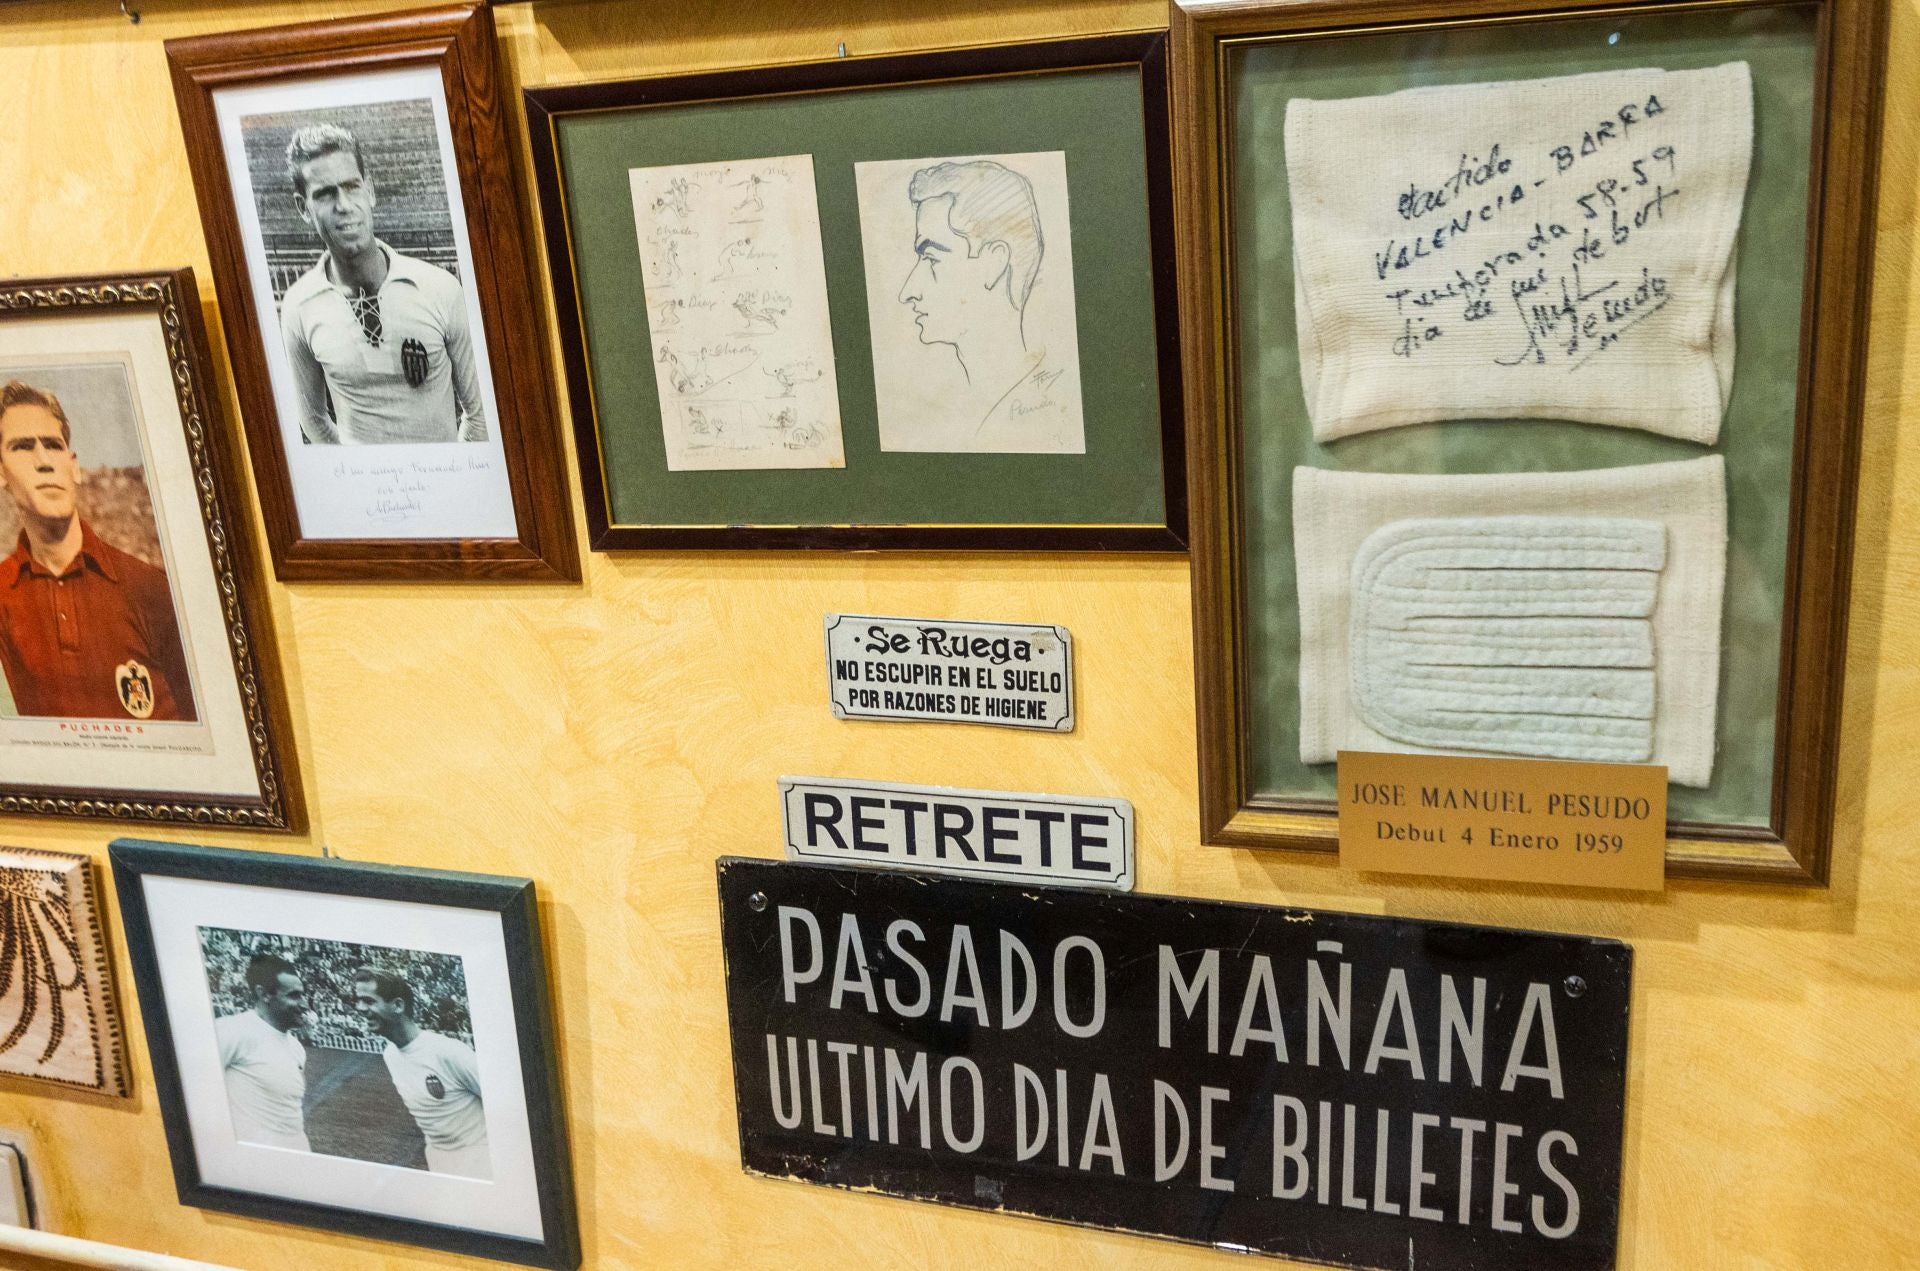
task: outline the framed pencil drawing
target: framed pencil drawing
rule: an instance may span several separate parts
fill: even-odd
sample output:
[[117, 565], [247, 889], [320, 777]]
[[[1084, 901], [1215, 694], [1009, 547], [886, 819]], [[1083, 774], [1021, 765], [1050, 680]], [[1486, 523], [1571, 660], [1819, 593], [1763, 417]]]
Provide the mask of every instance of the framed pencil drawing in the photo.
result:
[[1544, 5], [1478, 0], [1465, 11], [1415, 0], [1232, 3], [1179, 3], [1172, 26], [1183, 258], [1203, 838], [1212, 843], [1333, 849], [1335, 761], [1341, 750], [1501, 755], [1663, 765], [1669, 782], [1668, 873], [1824, 883], [1832, 821], [1860, 412], [1884, 12], [1878, 0]]
[[534, 888], [529, 880], [122, 839], [110, 852], [180, 1203], [563, 1271], [580, 1265], [580, 1246]]
[[525, 99], [571, 405], [594, 548], [891, 548], [1181, 551], [1186, 531], [1162, 34], [1150, 34], [717, 72], [667, 79], [529, 89]]
[[0, 539], [9, 553], [0, 568], [0, 812], [296, 830], [303, 821], [275, 646], [234, 471], [235, 447], [218, 410], [193, 274], [162, 273], [0, 282]]
[[576, 579], [578, 563], [508, 149], [491, 14], [484, 8], [459, 7], [171, 40], [167, 48], [277, 573], [284, 579], [407, 578]]

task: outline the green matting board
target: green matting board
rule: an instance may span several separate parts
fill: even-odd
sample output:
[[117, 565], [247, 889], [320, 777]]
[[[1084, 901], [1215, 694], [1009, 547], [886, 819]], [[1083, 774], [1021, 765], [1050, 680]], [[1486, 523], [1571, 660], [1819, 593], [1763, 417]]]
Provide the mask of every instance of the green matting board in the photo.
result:
[[[1122, 67], [626, 109], [561, 117], [556, 131], [607, 483], [610, 520], [617, 525], [1164, 524], [1165, 514], [1141, 80], [1138, 68]], [[885, 453], [880, 449], [854, 164], [858, 162], [1059, 150], [1066, 156], [1086, 445], [1085, 455]], [[667, 470], [628, 173], [631, 168], [795, 155], [813, 155], [846, 461], [845, 470], [671, 472]], [[878, 268], [908, 270], [911, 244]]]
[[[1798, 361], [1815, 57], [1815, 11], [1809, 6], [1672, 15], [1637, 15], [1258, 44], [1232, 50], [1227, 64], [1240, 357], [1239, 407], [1245, 433], [1245, 506], [1252, 788], [1257, 797], [1333, 798], [1335, 765], [1303, 765], [1298, 756], [1298, 605], [1292, 539], [1291, 478], [1295, 466], [1400, 473], [1462, 473], [1575, 470], [1655, 463], [1721, 453], [1727, 462], [1730, 536], [1714, 776], [1709, 788], [1670, 787], [1669, 815], [1676, 820], [1765, 825], [1770, 806]], [[1736, 254], [1736, 364], [1730, 404], [1714, 448], [1629, 430], [1565, 422], [1461, 421], [1398, 428], [1321, 444], [1314, 440], [1303, 400], [1296, 345], [1289, 204], [1283, 129], [1287, 99], [1363, 97], [1417, 86], [1522, 79], [1651, 66], [1674, 70], [1707, 67], [1736, 59], [1750, 63], [1755, 89], [1755, 150]]]

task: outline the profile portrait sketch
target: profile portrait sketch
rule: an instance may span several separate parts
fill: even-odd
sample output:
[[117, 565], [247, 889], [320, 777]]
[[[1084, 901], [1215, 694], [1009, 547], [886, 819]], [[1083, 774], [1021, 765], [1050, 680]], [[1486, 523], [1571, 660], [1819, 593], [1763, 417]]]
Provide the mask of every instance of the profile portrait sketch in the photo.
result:
[[1061, 152], [864, 163], [856, 165], [882, 449], [894, 450], [1048, 453], [1084, 453], [1065, 160]]
[[262, 334], [282, 346], [301, 441], [312, 444], [375, 445], [486, 441], [491, 427], [483, 342], [461, 275], [461, 246], [450, 208], [431, 102], [423, 99], [247, 116], [240, 123], [277, 311], [277, 332]]

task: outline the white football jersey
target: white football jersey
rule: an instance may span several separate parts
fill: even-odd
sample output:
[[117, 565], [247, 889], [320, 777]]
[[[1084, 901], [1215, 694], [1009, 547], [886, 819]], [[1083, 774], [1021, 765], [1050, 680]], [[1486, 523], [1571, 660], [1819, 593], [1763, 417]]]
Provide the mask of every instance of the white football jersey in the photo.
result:
[[306, 1050], [296, 1038], [271, 1026], [252, 1009], [216, 1020], [214, 1028], [236, 1139], [243, 1142], [311, 1151], [304, 1129], [303, 1104], [305, 1089]]
[[382, 1055], [396, 1089], [425, 1139], [430, 1162], [439, 1154], [458, 1159], [463, 1165], [457, 1172], [474, 1175], [476, 1164], [486, 1163], [487, 1131], [476, 1060], [472, 1049], [456, 1039], [425, 1029], [404, 1049], [387, 1042]]

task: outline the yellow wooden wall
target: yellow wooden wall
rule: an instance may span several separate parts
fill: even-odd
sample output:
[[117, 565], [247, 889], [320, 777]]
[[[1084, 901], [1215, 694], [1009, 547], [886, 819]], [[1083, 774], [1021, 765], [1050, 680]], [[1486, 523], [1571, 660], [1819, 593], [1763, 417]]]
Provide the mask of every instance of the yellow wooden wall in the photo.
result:
[[[207, 833], [200, 841], [534, 877], [543, 897], [588, 1267], [1200, 1267], [1225, 1255], [1133, 1238], [743, 1177], [738, 1168], [712, 861], [720, 853], [778, 854], [777, 774], [793, 772], [1127, 796], [1138, 809], [1142, 890], [1604, 934], [1637, 948], [1620, 1265], [1639, 1270], [1770, 1267], [1864, 1269], [1920, 1264], [1920, 748], [1920, 670], [1913, 631], [1920, 622], [1920, 330], [1914, 238], [1920, 111], [1920, 0], [1896, 0], [1833, 886], [1824, 892], [1685, 883], [1648, 899], [1354, 877], [1326, 861], [1198, 845], [1187, 566], [1176, 558], [591, 554], [580, 587], [269, 585], [313, 824], [306, 839]], [[0, 12], [0, 275], [195, 267], [212, 329], [220, 328], [161, 43], [172, 36], [368, 11], [367, 4], [146, 0], [136, 27], [104, 0], [38, 0]], [[499, 9], [505, 66], [515, 85], [620, 77], [855, 54], [1164, 25], [1160, 0], [625, 0]], [[127, 1001], [137, 1095], [124, 1103], [0, 1086], [0, 1126], [27, 1138], [57, 1231], [253, 1268], [445, 1268], [463, 1259], [178, 1207], [136, 1011]], [[1066, 738], [969, 727], [836, 723], [824, 703], [819, 620], [829, 610], [1058, 622], [1074, 631], [1083, 722]], [[4, 818], [0, 842], [104, 854], [108, 827]]]

